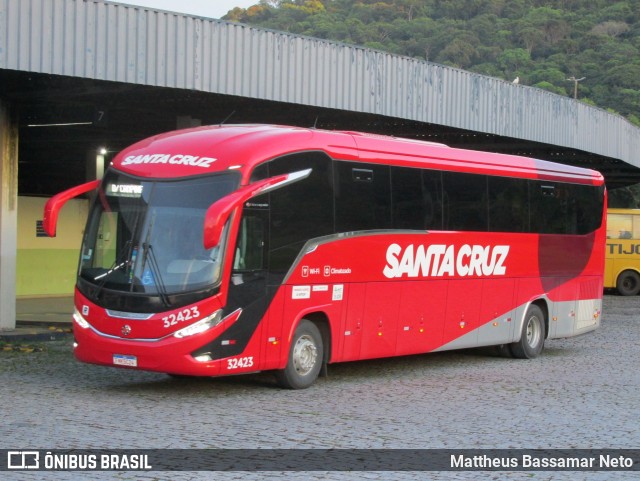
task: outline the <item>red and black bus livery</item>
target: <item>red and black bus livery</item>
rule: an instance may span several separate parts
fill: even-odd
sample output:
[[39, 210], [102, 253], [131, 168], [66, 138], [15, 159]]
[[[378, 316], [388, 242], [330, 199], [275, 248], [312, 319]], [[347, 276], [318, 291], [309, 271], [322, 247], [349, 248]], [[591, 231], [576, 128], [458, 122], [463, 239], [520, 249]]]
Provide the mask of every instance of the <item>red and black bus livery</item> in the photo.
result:
[[53, 235], [58, 211], [68, 198], [96, 190], [80, 254], [74, 313], [75, 355], [80, 361], [185, 375], [212, 376], [272, 370], [283, 387], [307, 388], [329, 363], [493, 345], [518, 358], [534, 358], [542, 351], [545, 339], [574, 336], [598, 328], [602, 303], [606, 193], [602, 176], [594, 171], [527, 158], [449, 148], [443, 145], [368, 134], [265, 125], [232, 125], [199, 128], [160, 135], [138, 143], [117, 154], [102, 180], [85, 184], [52, 197], [45, 210], [44, 228]]

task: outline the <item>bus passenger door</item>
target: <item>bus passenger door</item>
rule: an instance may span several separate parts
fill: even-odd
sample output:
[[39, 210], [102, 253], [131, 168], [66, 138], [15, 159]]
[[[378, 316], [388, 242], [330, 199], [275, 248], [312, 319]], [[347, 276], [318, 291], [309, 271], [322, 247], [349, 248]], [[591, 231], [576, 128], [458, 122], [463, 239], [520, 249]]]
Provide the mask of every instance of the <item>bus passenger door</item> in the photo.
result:
[[[259, 338], [260, 323], [266, 313], [270, 300], [267, 295], [267, 228], [268, 210], [250, 209], [245, 208], [243, 212], [234, 251], [233, 266], [229, 287], [228, 301], [225, 310], [227, 314], [239, 309], [243, 309], [239, 319], [226, 333], [225, 339], [233, 346], [237, 346], [233, 355], [242, 353], [246, 356], [253, 356], [256, 363], [261, 355]], [[243, 352], [252, 340], [249, 351]]]

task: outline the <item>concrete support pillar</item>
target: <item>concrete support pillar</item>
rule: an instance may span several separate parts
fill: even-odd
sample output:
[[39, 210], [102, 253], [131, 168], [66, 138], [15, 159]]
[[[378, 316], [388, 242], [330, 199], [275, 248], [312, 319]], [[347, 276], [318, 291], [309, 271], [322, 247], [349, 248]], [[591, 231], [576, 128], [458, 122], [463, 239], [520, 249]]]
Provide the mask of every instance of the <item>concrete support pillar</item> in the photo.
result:
[[16, 268], [17, 246], [17, 201], [18, 179], [17, 175], [18, 167], [18, 129], [17, 122], [12, 118], [8, 104], [0, 100], [0, 330], [9, 330], [15, 328], [16, 314]]
[[86, 156], [86, 180], [89, 181], [102, 179], [104, 175], [105, 167], [105, 160], [106, 152], [101, 149], [89, 151]]

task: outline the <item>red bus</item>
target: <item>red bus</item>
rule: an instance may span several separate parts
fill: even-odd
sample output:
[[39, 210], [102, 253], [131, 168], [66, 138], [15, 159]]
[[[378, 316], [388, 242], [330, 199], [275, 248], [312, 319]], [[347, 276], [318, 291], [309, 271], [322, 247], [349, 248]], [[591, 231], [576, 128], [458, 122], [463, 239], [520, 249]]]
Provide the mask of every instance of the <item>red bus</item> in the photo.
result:
[[74, 312], [75, 357], [84, 362], [162, 372], [177, 375], [214, 376], [273, 370], [280, 385], [290, 388], [308, 388], [330, 363], [494, 345], [516, 358], [534, 358], [541, 353], [546, 338], [570, 337], [598, 328], [602, 304], [606, 202], [603, 177], [594, 171], [526, 158], [450, 148], [444, 145], [369, 134], [262, 125], [231, 125], [198, 128], [155, 136], [127, 148], [116, 156], [101, 181], [90, 182], [52, 197], [45, 208], [44, 227], [53, 236], [60, 207], [71, 197], [97, 190], [88, 218], [80, 255]]

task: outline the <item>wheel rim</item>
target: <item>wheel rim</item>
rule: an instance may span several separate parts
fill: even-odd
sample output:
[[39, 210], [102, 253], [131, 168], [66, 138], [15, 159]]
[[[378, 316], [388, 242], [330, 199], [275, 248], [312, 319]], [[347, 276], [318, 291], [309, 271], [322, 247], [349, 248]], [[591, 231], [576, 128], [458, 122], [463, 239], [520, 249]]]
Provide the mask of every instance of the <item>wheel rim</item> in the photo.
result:
[[626, 276], [623, 282], [623, 284], [624, 288], [628, 291], [632, 291], [633, 290], [637, 287], [637, 283], [636, 279], [631, 276]]
[[297, 340], [293, 350], [293, 364], [296, 371], [299, 375], [303, 376], [312, 371], [316, 363], [318, 355], [317, 348], [312, 337], [308, 335], [303, 335]]
[[532, 316], [529, 320], [527, 324], [526, 333], [527, 344], [533, 348], [537, 347], [540, 341], [541, 337], [541, 326], [539, 318], [536, 316]]

